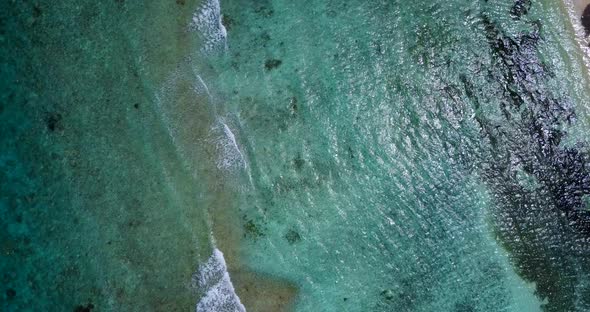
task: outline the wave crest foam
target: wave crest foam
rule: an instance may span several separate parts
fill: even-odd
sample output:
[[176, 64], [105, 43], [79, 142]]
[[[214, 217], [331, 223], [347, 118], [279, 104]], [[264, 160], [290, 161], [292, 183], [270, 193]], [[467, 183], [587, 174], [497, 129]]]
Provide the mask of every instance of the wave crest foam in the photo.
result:
[[193, 277], [193, 283], [200, 289], [206, 290], [204, 294], [196, 305], [196, 312], [247, 312], [236, 293], [232, 283], [231, 282], [223, 254], [220, 250], [214, 249], [213, 253], [206, 263], [200, 266]]

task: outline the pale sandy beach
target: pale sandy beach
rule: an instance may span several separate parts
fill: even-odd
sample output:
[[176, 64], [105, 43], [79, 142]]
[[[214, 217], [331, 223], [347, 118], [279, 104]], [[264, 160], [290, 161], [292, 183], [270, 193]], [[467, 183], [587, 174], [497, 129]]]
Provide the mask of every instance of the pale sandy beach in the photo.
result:
[[582, 13], [587, 6], [590, 5], [590, 1], [588, 0], [572, 0], [572, 2], [576, 11], [581, 17]]
[[564, 6], [569, 16], [576, 34], [577, 40], [585, 54], [586, 57], [585, 62], [587, 66], [589, 65], [590, 49], [590, 37], [586, 35], [589, 33], [582, 24], [582, 16], [585, 10], [590, 4], [590, 0], [563, 0]]

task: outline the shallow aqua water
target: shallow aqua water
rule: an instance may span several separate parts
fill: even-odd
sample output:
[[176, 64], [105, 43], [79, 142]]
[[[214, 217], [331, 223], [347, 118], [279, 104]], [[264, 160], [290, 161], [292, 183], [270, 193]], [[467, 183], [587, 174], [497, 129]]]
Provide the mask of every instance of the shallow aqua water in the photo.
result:
[[[253, 4], [242, 1], [225, 1], [222, 12], [229, 23], [228, 52], [216, 65], [220, 78], [213, 85], [242, 122], [243, 144], [248, 147], [256, 190], [243, 195], [241, 211], [265, 229], [265, 236], [247, 244], [244, 251], [254, 268], [295, 281], [302, 288], [296, 310], [313, 311], [319, 306], [328, 311], [336, 310], [433, 311], [523, 311], [540, 305], [530, 298], [531, 290], [514, 281], [513, 271], [494, 239], [493, 214], [504, 209], [494, 190], [494, 181], [486, 181], [486, 167], [499, 151], [482, 132], [477, 115], [502, 124], [508, 130], [497, 140], [527, 140], [516, 122], [505, 120], [501, 112], [507, 82], [495, 80], [501, 71], [488, 44], [483, 19], [488, 18], [511, 36], [534, 31], [531, 22], [543, 17], [543, 41], [537, 48], [555, 77], [539, 81], [537, 86], [560, 99], [582, 99], [583, 81], [575, 81], [567, 76], [571, 60], [556, 58], [557, 42], [550, 38], [563, 27], [556, 3], [534, 3], [528, 16], [518, 20], [510, 15], [511, 1], [477, 2], [368, 2], [308, 1], [301, 3], [277, 1]], [[302, 240], [290, 245], [286, 237], [291, 230], [300, 234]], [[267, 66], [272, 59], [282, 62], [275, 69]], [[468, 92], [476, 93], [481, 102], [475, 104]], [[384, 298], [383, 291], [391, 291], [393, 299]], [[571, 309], [557, 304], [556, 311]]]
[[131, 2], [60, 4], [5, 4], [0, 39], [14, 43], [2, 49], [1, 140], [2, 286], [1, 311], [81, 311], [243, 311], [266, 311], [588, 311], [590, 295], [588, 262], [590, 163], [586, 145], [588, 82], [565, 10], [558, 1], [530, 1], [482, 1], [260, 1], [230, 0], [139, 5]]

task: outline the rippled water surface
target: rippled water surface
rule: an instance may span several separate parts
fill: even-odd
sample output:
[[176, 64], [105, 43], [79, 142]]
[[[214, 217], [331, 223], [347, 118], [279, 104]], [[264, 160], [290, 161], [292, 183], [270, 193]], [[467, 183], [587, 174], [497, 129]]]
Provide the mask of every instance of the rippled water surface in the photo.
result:
[[180, 0], [169, 4], [117, 1], [108, 4], [85, 2], [69, 5], [9, 3], [1, 18], [2, 52], [1, 152], [0, 191], [3, 289], [0, 310], [17, 311], [245, 311], [590, 311], [590, 158], [587, 142], [590, 79], [565, 5], [558, 0], [421, 1], [249, 0], [196, 1]]

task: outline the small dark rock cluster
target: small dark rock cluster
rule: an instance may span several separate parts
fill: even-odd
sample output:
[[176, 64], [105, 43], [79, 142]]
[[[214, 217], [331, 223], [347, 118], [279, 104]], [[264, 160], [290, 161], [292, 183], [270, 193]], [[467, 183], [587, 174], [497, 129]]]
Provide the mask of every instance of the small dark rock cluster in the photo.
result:
[[302, 155], [298, 155], [293, 161], [293, 164], [296, 170], [299, 171], [302, 169], [306, 162], [305, 161], [301, 156]]
[[288, 243], [292, 245], [300, 241], [301, 240], [301, 236], [300, 235], [297, 231], [293, 230], [289, 230], [285, 235], [285, 239], [289, 242]]
[[254, 12], [266, 18], [267, 18], [271, 17], [274, 13], [274, 10], [265, 6], [258, 6], [258, 7], [254, 9]]
[[40, 18], [42, 14], [42, 10], [39, 4], [35, 4], [33, 7], [33, 17], [36, 18]]
[[290, 101], [290, 108], [293, 115], [296, 115], [298, 112], [298, 102], [297, 97], [293, 96]]
[[255, 239], [261, 238], [261, 237], [265, 236], [265, 234], [260, 226], [252, 220], [250, 219], [251, 220], [247, 220], [243, 226], [244, 231], [244, 235], [245, 237], [249, 237]]
[[385, 299], [387, 300], [391, 300], [394, 299], [395, 295], [393, 291], [389, 289], [385, 289], [387, 290], [383, 290], [380, 295]]
[[266, 61], [264, 67], [265, 65], [265, 69], [268, 71], [275, 69], [281, 65], [282, 63], [282, 61], [278, 59], [270, 59]]
[[62, 115], [58, 113], [47, 113], [45, 117], [45, 121], [47, 128], [50, 132], [53, 132], [57, 130], [63, 130], [62, 123]]
[[16, 291], [14, 289], [10, 288], [6, 290], [6, 296], [8, 300], [9, 300], [13, 299], [16, 295]]
[[86, 306], [82, 305], [78, 305], [74, 310], [74, 312], [90, 312], [94, 309], [94, 305], [92, 303], [88, 303]]
[[519, 18], [527, 14], [530, 9], [532, 4], [531, 0], [516, 0], [511, 10], [511, 15], [515, 18]]

